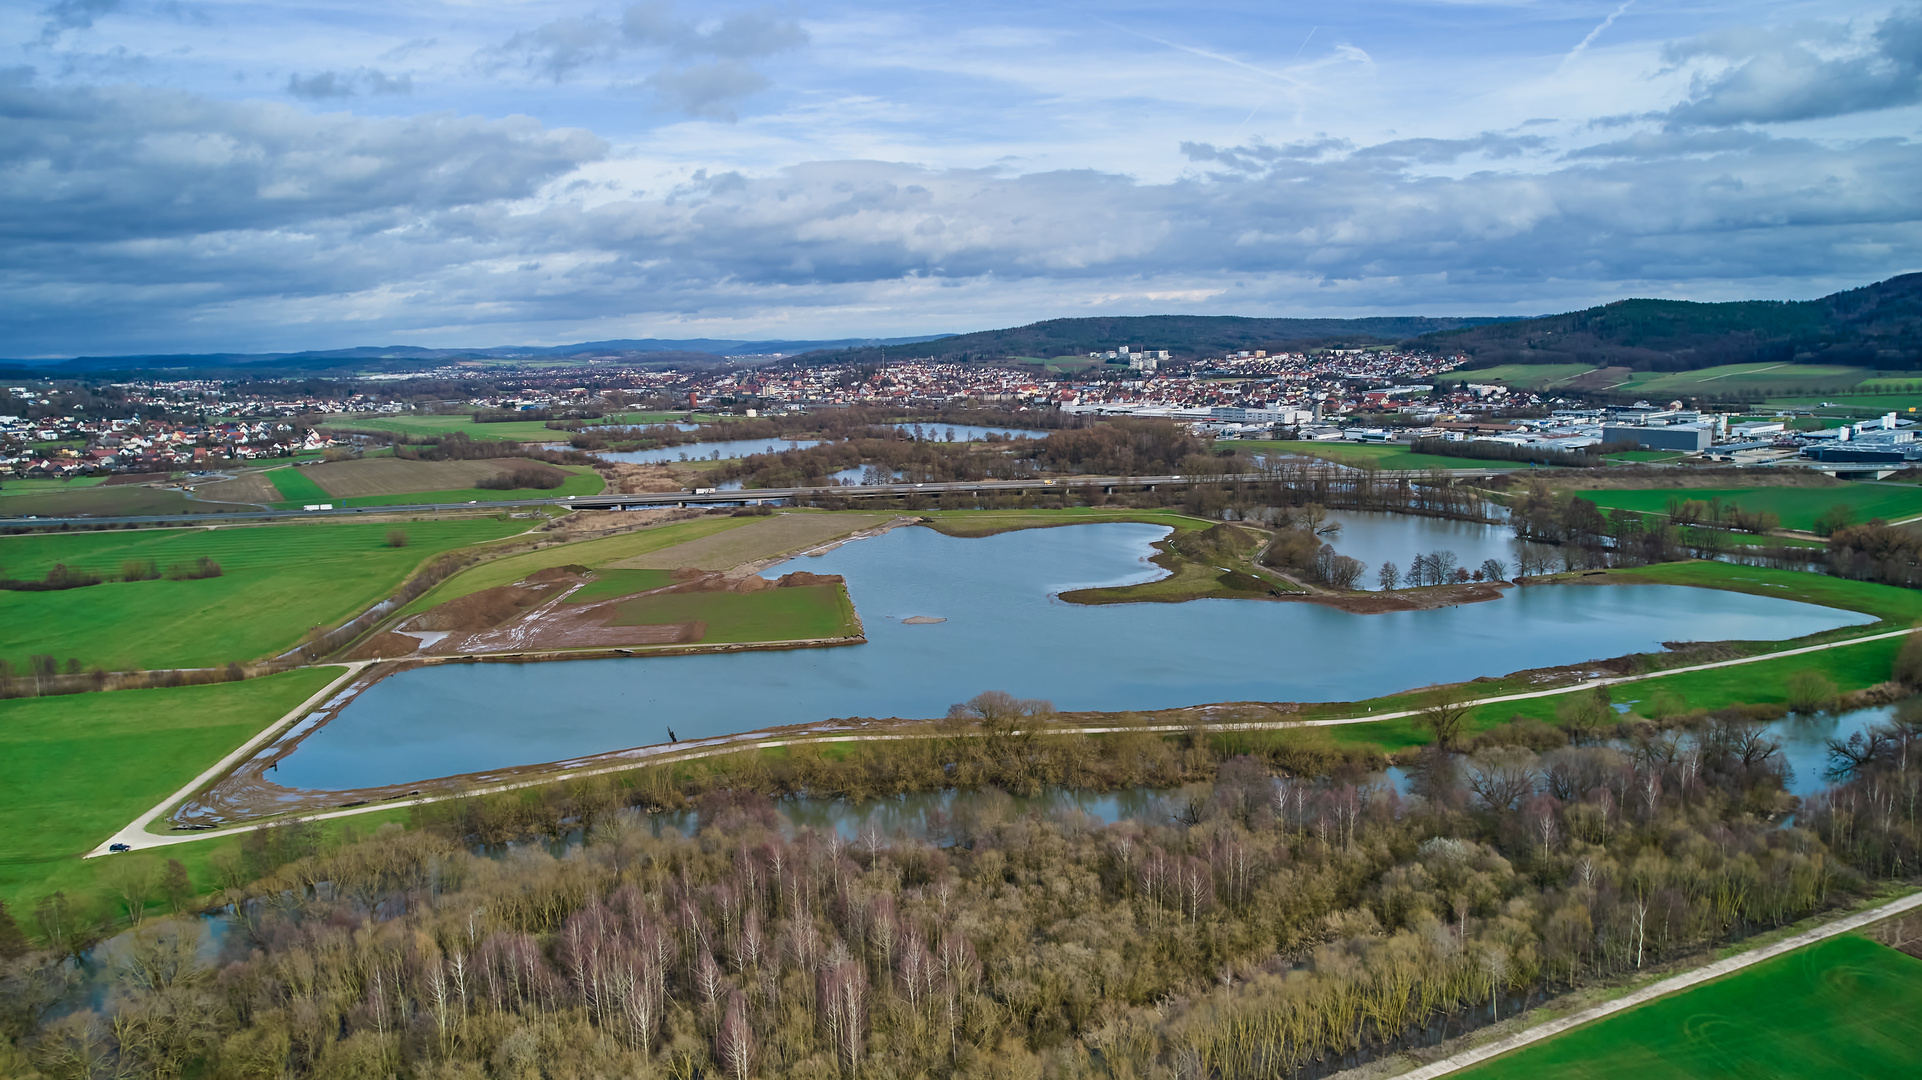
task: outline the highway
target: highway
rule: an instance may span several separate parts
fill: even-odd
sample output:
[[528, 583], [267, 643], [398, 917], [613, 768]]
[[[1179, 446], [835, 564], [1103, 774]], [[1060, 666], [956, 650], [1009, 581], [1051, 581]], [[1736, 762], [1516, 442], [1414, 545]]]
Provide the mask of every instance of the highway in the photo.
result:
[[[0, 517], [0, 526], [15, 525], [47, 526], [117, 524], [151, 525], [173, 523], [200, 525], [223, 522], [299, 518], [351, 517], [364, 514], [415, 513], [551, 505], [583, 509], [639, 509], [664, 506], [717, 505], [826, 498], [863, 499], [954, 493], [976, 495], [1009, 492], [1100, 488], [1110, 494], [1122, 489], [1152, 490], [1158, 487], [1202, 483], [1258, 483], [1272, 479], [1264, 473], [1217, 476], [1182, 476], [1038, 478], [1014, 480], [747, 489], [586, 496], [337, 508], [330, 510], [258, 510], [242, 512], [128, 516]], [[1370, 474], [1378, 481], [1425, 480], [1433, 475], [1427, 470], [1379, 470]], [[1448, 469], [1449, 479], [1485, 479], [1517, 469], [1510, 468]], [[1331, 464], [1337, 475], [1360, 474]]]

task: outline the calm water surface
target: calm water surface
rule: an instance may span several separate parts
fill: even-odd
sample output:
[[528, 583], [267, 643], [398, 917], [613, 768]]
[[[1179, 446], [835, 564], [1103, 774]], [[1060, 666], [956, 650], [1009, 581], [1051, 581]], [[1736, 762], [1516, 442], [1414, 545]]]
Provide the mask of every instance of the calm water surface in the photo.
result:
[[609, 461], [639, 464], [705, 460], [725, 460], [757, 454], [810, 448], [821, 444], [819, 440], [739, 439], [686, 444], [670, 447], [622, 452], [605, 451], [597, 452], [597, 456]]
[[[1060, 709], [1151, 709], [1207, 702], [1351, 700], [1433, 683], [1661, 648], [1666, 640], [1781, 639], [1872, 621], [1866, 616], [1768, 597], [1655, 585], [1543, 586], [1512, 590], [1499, 601], [1431, 611], [1359, 616], [1312, 604], [1222, 600], [1084, 607], [1053, 599], [1062, 590], [1151, 580], [1161, 572], [1146, 562], [1164, 527], [1107, 522], [958, 540], [921, 528], [900, 529], [774, 569], [844, 574], [869, 638], [868, 645], [782, 652], [515, 664], [444, 665], [409, 671], [378, 683], [281, 763], [274, 779], [293, 788], [338, 789], [418, 780], [665, 742], [669, 727], [683, 740], [849, 716], [933, 717], [984, 689], [1052, 700]], [[944, 618], [939, 625], [902, 625], [910, 615]]]
[[[1370, 590], [1378, 588], [1378, 570], [1383, 561], [1393, 561], [1404, 576], [1417, 556], [1444, 550], [1455, 552], [1458, 565], [1475, 571], [1489, 558], [1500, 560], [1511, 578], [1517, 574], [1515, 551], [1522, 544], [1515, 539], [1512, 526], [1381, 512], [1329, 511], [1328, 521], [1342, 523], [1342, 530], [1325, 538], [1339, 553], [1361, 560], [1369, 567], [1357, 586]], [[1530, 549], [1551, 550], [1549, 545], [1529, 544]]]

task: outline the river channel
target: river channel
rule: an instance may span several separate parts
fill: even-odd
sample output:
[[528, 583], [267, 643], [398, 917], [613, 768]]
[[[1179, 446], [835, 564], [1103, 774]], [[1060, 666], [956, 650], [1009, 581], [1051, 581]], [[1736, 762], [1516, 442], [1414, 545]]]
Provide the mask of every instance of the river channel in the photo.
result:
[[[869, 638], [867, 645], [787, 651], [533, 663], [449, 664], [406, 671], [375, 684], [283, 759], [273, 779], [288, 787], [338, 791], [567, 759], [667, 741], [669, 728], [684, 740], [843, 717], [934, 717], [981, 690], [998, 689], [1072, 710], [1152, 709], [1211, 702], [1354, 700], [1428, 684], [1658, 649], [1670, 640], [1785, 639], [1873, 620], [1868, 616], [1769, 597], [1656, 585], [1544, 586], [1511, 589], [1501, 600], [1427, 611], [1356, 615], [1315, 604], [1217, 600], [1090, 607], [1058, 601], [1059, 591], [1152, 580], [1162, 572], [1146, 561], [1165, 527], [1107, 522], [958, 540], [921, 527], [899, 529], [767, 571], [772, 576], [795, 569], [844, 576]], [[939, 624], [905, 624], [913, 615], [945, 619]]]

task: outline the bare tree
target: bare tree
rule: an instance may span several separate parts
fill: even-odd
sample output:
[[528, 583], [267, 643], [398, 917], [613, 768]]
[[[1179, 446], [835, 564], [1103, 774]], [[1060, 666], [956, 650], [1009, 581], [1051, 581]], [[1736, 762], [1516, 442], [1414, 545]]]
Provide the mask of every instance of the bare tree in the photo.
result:
[[1419, 725], [1433, 734], [1438, 745], [1446, 749], [1454, 746], [1459, 739], [1471, 708], [1465, 688], [1458, 684], [1435, 687], [1425, 695], [1417, 719]]
[[1489, 809], [1499, 812], [1511, 810], [1536, 789], [1539, 780], [1536, 755], [1522, 747], [1498, 747], [1478, 752], [1470, 761], [1466, 777], [1466, 785]]
[[1378, 586], [1383, 591], [1391, 591], [1397, 588], [1399, 581], [1399, 570], [1392, 561], [1384, 561], [1381, 565], [1378, 575]]

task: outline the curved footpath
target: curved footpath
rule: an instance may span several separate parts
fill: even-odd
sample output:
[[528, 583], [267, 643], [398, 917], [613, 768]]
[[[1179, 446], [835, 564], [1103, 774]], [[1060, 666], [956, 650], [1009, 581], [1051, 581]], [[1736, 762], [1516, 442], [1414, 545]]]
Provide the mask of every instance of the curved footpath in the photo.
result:
[[[886, 741], [932, 737], [923, 732], [831, 733], [770, 737], [753, 732], [622, 751], [620, 759], [467, 790], [403, 798], [303, 815], [302, 820], [327, 820], [478, 795], [487, 795], [632, 770], [652, 763], [694, 759], [751, 748], [768, 749], [803, 742]], [[281, 818], [264, 819], [227, 828], [162, 836], [146, 831], [153, 822], [240, 763], [335, 693], [374, 661], [342, 662], [342, 675], [82, 857], [92, 858], [108, 854], [111, 844], [125, 844], [136, 850], [235, 835], [283, 823]], [[1591, 688], [1628, 684], [1668, 676], [1729, 667], [1907, 636], [1915, 631], [1913, 627], [1826, 643], [1634, 675], [1594, 679], [1537, 690], [1470, 700], [1463, 704], [1470, 708], [1570, 693]], [[1335, 718], [1224, 723], [1054, 727], [1048, 732], [1098, 734], [1131, 731], [1178, 732], [1200, 727], [1210, 732], [1338, 726], [1419, 716], [1419, 708]]]

